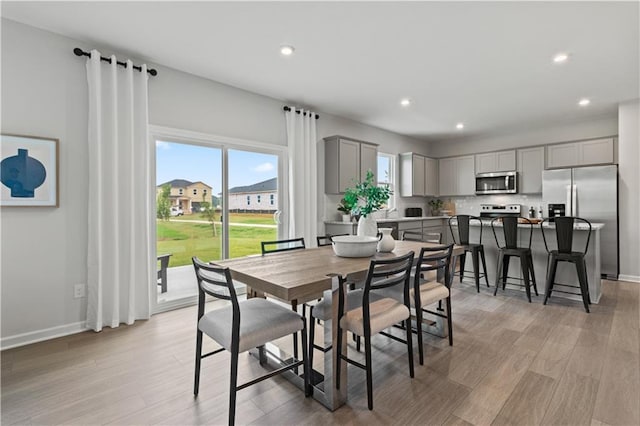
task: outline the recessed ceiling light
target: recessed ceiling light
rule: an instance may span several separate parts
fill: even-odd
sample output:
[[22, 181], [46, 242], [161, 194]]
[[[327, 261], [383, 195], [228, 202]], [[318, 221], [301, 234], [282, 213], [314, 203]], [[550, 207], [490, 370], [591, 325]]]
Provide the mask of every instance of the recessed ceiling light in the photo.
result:
[[578, 105], [583, 106], [588, 106], [590, 104], [590, 100], [586, 98], [582, 98], [578, 103]]
[[566, 53], [558, 53], [553, 57], [553, 61], [556, 63], [563, 63], [567, 61], [569, 57], [570, 56]]
[[462, 123], [457, 123], [456, 125], [456, 129], [461, 130], [464, 128], [464, 124]]
[[400, 100], [400, 104], [404, 107], [408, 107], [411, 103], [411, 100], [407, 98]]
[[287, 45], [283, 45], [280, 49], [281, 54], [285, 56], [289, 56], [293, 54], [295, 49], [293, 46]]

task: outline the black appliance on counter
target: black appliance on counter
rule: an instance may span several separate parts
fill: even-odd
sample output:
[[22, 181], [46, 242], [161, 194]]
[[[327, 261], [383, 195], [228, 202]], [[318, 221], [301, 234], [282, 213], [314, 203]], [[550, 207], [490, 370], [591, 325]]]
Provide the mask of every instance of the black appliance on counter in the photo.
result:
[[480, 217], [484, 219], [499, 217], [511, 216], [516, 217], [520, 217], [521, 211], [521, 205], [517, 204], [497, 205], [481, 204]]
[[422, 217], [423, 213], [423, 212], [422, 208], [416, 207], [408, 207], [410, 208], [405, 208], [405, 217]]
[[561, 217], [566, 215], [566, 205], [561, 203], [557, 204], [550, 204], [552, 203], [548, 204], [548, 217], [551, 218], [557, 217]]

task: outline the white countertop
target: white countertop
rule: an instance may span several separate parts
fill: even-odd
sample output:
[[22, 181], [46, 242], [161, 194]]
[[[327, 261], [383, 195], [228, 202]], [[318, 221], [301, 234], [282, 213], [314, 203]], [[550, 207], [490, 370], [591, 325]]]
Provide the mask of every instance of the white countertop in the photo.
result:
[[[383, 218], [375, 219], [377, 223], [390, 223], [407, 222], [418, 221], [431, 220], [448, 219], [450, 216], [423, 216], [419, 217], [405, 217], [387, 218]], [[351, 224], [357, 224], [357, 222], [330, 221], [325, 221], [324, 224], [342, 224], [346, 225]]]
[[[575, 223], [574, 226], [574, 230], [587, 230], [589, 229], [587, 225], [583, 223]], [[593, 231], [602, 229], [606, 225], [603, 223], [591, 223], [591, 227]], [[519, 223], [518, 226], [520, 228], [528, 228], [530, 225], [526, 223]], [[546, 228], [556, 228], [552, 223], [546, 222], [544, 226]], [[490, 227], [491, 220], [483, 221], [482, 225], [486, 227]], [[470, 221], [470, 226], [480, 226], [477, 221]], [[502, 227], [502, 223], [497, 221], [496, 220], [495, 227]], [[540, 229], [539, 224], [534, 224], [533, 227], [535, 229]]]

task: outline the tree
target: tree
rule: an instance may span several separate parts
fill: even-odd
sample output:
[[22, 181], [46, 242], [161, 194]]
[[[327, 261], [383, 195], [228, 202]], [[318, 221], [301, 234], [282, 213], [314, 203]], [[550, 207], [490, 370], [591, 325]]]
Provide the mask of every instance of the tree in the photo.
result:
[[163, 220], [168, 220], [170, 217], [171, 209], [169, 197], [171, 189], [170, 184], [166, 184], [162, 186], [162, 187], [160, 192], [157, 197], [157, 218]]
[[212, 225], [213, 236], [217, 236], [217, 232], [215, 224], [215, 210], [213, 207], [211, 202], [207, 201], [203, 193], [203, 200], [200, 205], [202, 216], [205, 219]]

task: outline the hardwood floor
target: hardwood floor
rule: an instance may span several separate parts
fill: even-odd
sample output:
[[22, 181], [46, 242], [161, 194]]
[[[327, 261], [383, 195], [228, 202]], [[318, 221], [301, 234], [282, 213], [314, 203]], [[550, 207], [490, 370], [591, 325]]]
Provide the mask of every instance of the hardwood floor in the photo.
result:
[[[374, 338], [374, 412], [367, 409], [364, 371], [349, 366], [349, 404], [332, 413], [280, 377], [266, 381], [238, 393], [237, 424], [427, 424], [466, 425], [473, 424], [640, 425], [640, 283], [603, 281], [602, 303], [592, 306], [592, 314], [585, 314], [581, 304], [554, 297], [547, 306], [541, 306], [542, 296], [529, 305], [523, 293], [509, 290], [494, 297], [491, 289], [482, 288], [479, 295], [472, 284], [453, 284], [454, 347], [449, 347], [446, 339], [426, 336], [425, 366], [416, 365], [415, 379], [409, 379], [405, 346], [379, 335]], [[226, 424], [227, 417], [229, 355], [224, 353], [203, 360], [200, 394], [196, 400], [192, 396], [196, 309], [192, 307], [153, 316], [151, 320], [98, 333], [87, 332], [2, 352], [2, 424]], [[239, 372], [241, 383], [259, 374], [261, 369], [256, 360], [242, 353]], [[359, 357], [350, 341], [349, 356]], [[204, 349], [216, 347], [207, 338]], [[318, 367], [323, 357], [316, 352]]]

